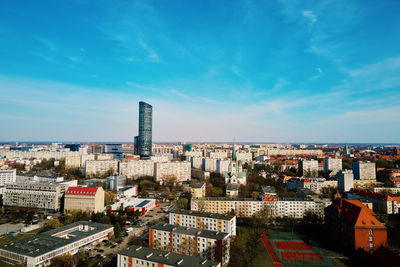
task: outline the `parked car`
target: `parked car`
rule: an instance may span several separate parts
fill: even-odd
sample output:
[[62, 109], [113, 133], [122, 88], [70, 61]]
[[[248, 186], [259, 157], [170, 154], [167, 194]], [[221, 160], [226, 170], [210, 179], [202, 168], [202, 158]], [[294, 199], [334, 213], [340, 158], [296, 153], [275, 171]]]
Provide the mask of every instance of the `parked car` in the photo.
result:
[[102, 253], [105, 251], [102, 249], [98, 249], [97, 252]]

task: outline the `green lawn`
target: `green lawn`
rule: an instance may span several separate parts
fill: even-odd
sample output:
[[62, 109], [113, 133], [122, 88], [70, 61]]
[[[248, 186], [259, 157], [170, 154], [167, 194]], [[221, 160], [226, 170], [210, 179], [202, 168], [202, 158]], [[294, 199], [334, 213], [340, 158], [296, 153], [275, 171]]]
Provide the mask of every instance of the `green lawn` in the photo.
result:
[[40, 228], [26, 233], [19, 233], [16, 237], [12, 237], [6, 236], [2, 238], [0, 238], [0, 245], [5, 245], [10, 243], [19, 241], [27, 238], [37, 234], [40, 230]]

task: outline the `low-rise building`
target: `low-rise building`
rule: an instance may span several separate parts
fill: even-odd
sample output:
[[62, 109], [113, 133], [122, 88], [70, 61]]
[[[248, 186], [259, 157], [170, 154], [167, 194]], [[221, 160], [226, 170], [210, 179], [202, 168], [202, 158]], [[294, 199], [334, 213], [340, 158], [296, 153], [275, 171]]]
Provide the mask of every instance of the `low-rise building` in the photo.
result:
[[199, 212], [188, 210], [178, 210], [170, 213], [169, 216], [169, 223], [172, 224], [189, 227], [198, 228], [209, 230], [218, 231], [224, 232], [234, 236], [236, 235], [236, 216], [228, 214], [209, 213], [205, 212]]
[[63, 226], [56, 229], [32, 236], [23, 240], [0, 246], [0, 259], [17, 266], [36, 267], [49, 266], [52, 259], [58, 256], [66, 254], [75, 254], [80, 248], [89, 244], [94, 244], [109, 238], [113, 235], [113, 225], [102, 224], [93, 222], [80, 221]]
[[204, 182], [200, 182], [202, 183], [198, 183], [191, 186], [191, 194], [192, 198], [198, 198], [205, 197], [206, 191], [206, 183]]
[[219, 267], [222, 265], [220, 263], [215, 261], [204, 259], [200, 257], [196, 256], [190, 256], [161, 250], [152, 248], [144, 247], [133, 245], [122, 251], [118, 255], [117, 263], [117, 267], [140, 267], [144, 266], [171, 267], [179, 267], [183, 266], [198, 267]]
[[149, 199], [138, 198], [133, 197], [129, 198], [124, 198], [120, 199], [115, 203], [109, 206], [108, 209], [109, 211], [113, 212], [117, 211], [121, 209], [125, 209], [127, 208], [132, 211], [138, 211], [143, 215], [157, 206], [157, 200], [148, 198]]
[[130, 198], [138, 195], [138, 185], [130, 185], [119, 189], [118, 192], [118, 198], [124, 198], [122, 197], [129, 198]]
[[226, 266], [229, 261], [229, 249], [230, 243], [229, 234], [221, 232], [187, 227], [168, 224], [163, 224], [159, 223], [149, 228], [149, 247], [159, 249], [167, 250], [173, 252], [189, 255], [199, 256], [204, 259], [207, 258], [220, 262], [222, 266]]
[[191, 175], [192, 177], [200, 180], [203, 181], [210, 178], [210, 172], [201, 170], [199, 169], [192, 168], [191, 171]]
[[368, 251], [377, 249], [381, 246], [387, 246], [387, 231], [385, 226], [381, 222], [376, 219], [374, 212], [357, 200], [342, 199], [341, 197], [337, 197], [330, 206], [325, 209], [325, 223], [330, 231], [332, 237], [334, 237], [341, 241], [346, 247], [354, 250], [363, 249]]
[[227, 183], [226, 190], [226, 196], [229, 197], [237, 197], [239, 193], [239, 186], [237, 184], [233, 184], [229, 183], [228, 185]]
[[95, 213], [104, 211], [104, 191], [102, 187], [69, 187], [65, 194], [64, 210], [67, 212], [80, 210], [86, 212], [95, 212]]

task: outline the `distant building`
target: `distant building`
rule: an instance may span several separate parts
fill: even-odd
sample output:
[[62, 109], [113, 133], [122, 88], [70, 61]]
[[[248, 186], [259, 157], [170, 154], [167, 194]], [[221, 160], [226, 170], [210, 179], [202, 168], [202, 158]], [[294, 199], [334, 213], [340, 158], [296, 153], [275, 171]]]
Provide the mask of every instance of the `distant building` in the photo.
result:
[[154, 166], [155, 162], [152, 160], [127, 160], [129, 161], [124, 161], [120, 163], [120, 172], [119, 170], [120, 175], [126, 176], [128, 178], [136, 178], [148, 176], [151, 177], [154, 175]]
[[216, 168], [217, 160], [216, 158], [202, 158], [202, 170], [205, 171], [212, 172], [216, 172]]
[[151, 157], [152, 153], [152, 106], [140, 100], [139, 105], [139, 135], [135, 139], [135, 150], [136, 154], [141, 156], [141, 158], [147, 158]]
[[120, 188], [124, 187], [126, 183], [126, 177], [124, 176], [118, 175], [115, 175], [107, 177], [104, 184], [106, 189], [114, 191], [116, 191]]
[[355, 180], [376, 180], [376, 176], [375, 163], [371, 162], [363, 162], [357, 161], [359, 162], [353, 162], [352, 165], [354, 177]]
[[67, 212], [80, 210], [86, 212], [95, 212], [95, 213], [104, 211], [104, 191], [102, 187], [69, 187], [65, 195], [65, 199], [64, 210]]
[[81, 146], [80, 144], [67, 144], [63, 146], [65, 147], [63, 148], [67, 148], [71, 151], [79, 151], [79, 150]]
[[299, 164], [299, 169], [301, 172], [303, 176], [312, 176], [316, 177], [318, 174], [318, 161], [316, 160], [310, 159], [312, 160], [308, 160], [302, 159], [304, 160], [300, 160], [298, 164]]
[[170, 213], [169, 216], [169, 224], [203, 229], [223, 232], [235, 236], [236, 234], [236, 216], [228, 214], [221, 214], [213, 213], [199, 212], [188, 210], [178, 210]]
[[43, 233], [37, 234], [31, 237], [5, 245], [0, 246], [0, 257], [6, 261], [11, 263], [16, 266], [37, 267], [48, 266], [53, 258], [69, 253], [70, 254], [75, 254], [80, 248], [90, 244], [95, 244], [109, 238], [113, 235], [113, 225], [102, 224], [93, 222], [80, 221], [63, 226]]
[[381, 246], [387, 246], [387, 231], [385, 226], [381, 222], [376, 219], [374, 212], [357, 200], [350, 200], [337, 197], [332, 204], [325, 209], [325, 223], [330, 230], [331, 236], [339, 239], [346, 247], [354, 250], [363, 249], [368, 251], [377, 249]]
[[7, 170], [0, 170], [0, 186], [4, 186], [7, 183], [12, 183], [16, 182], [16, 169], [11, 169]]
[[119, 199], [119, 201], [109, 206], [108, 209], [109, 211], [113, 212], [117, 211], [122, 208], [123, 209], [128, 209], [131, 211], [138, 211], [143, 215], [157, 206], [157, 200], [155, 199], [151, 199], [149, 198], [147, 199], [132, 197], [130, 198], [123, 198]]
[[119, 161], [117, 160], [87, 160], [86, 163], [85, 173], [87, 177], [105, 174], [111, 170], [112, 174], [117, 174], [118, 172]]
[[106, 144], [104, 147], [104, 153], [108, 154], [112, 154], [113, 156], [113, 158], [118, 158], [118, 159], [122, 158], [123, 154], [122, 156], [123, 151], [122, 144]]
[[231, 162], [231, 160], [229, 159], [219, 159], [218, 161], [217, 159], [216, 166], [216, 172], [220, 174], [224, 174], [222, 173], [227, 172], [229, 171], [229, 166]]
[[330, 175], [333, 176], [337, 174], [341, 169], [342, 171], [342, 159], [340, 158], [324, 158], [324, 173], [329, 173], [330, 171]]
[[354, 188], [354, 176], [352, 171], [350, 170], [341, 170], [343, 171], [339, 171], [337, 175], [338, 183], [338, 189], [341, 193], [350, 191], [351, 188]]
[[215, 261], [204, 259], [200, 257], [196, 256], [190, 256], [151, 248], [133, 245], [122, 251], [118, 253], [117, 263], [117, 267], [132, 267], [141, 266], [174, 267], [188, 266], [193, 267], [219, 267], [222, 265], [220, 263]]
[[164, 182], [166, 178], [172, 177], [176, 177], [178, 182], [190, 181], [191, 179], [191, 167], [189, 162], [166, 162], [164, 163], [155, 163], [154, 170], [154, 177], [155, 181], [160, 182]]
[[206, 191], [206, 183], [204, 182], [200, 182], [202, 183], [199, 183], [192, 185], [191, 190], [191, 194], [192, 198], [198, 198], [205, 197]]

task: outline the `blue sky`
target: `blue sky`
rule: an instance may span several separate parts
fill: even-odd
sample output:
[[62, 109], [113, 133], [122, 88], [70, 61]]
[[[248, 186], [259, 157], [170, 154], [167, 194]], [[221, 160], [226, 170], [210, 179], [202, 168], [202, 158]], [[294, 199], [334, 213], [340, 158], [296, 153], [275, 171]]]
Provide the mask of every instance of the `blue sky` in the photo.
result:
[[0, 130], [0, 140], [132, 141], [137, 132], [138, 101], [143, 100], [153, 105], [153, 140], [158, 141], [223, 141], [274, 142], [400, 142], [400, 1], [350, 0], [308, 1], [304, 0], [226, 1], [53, 1], [1, 1], [0, 6]]

